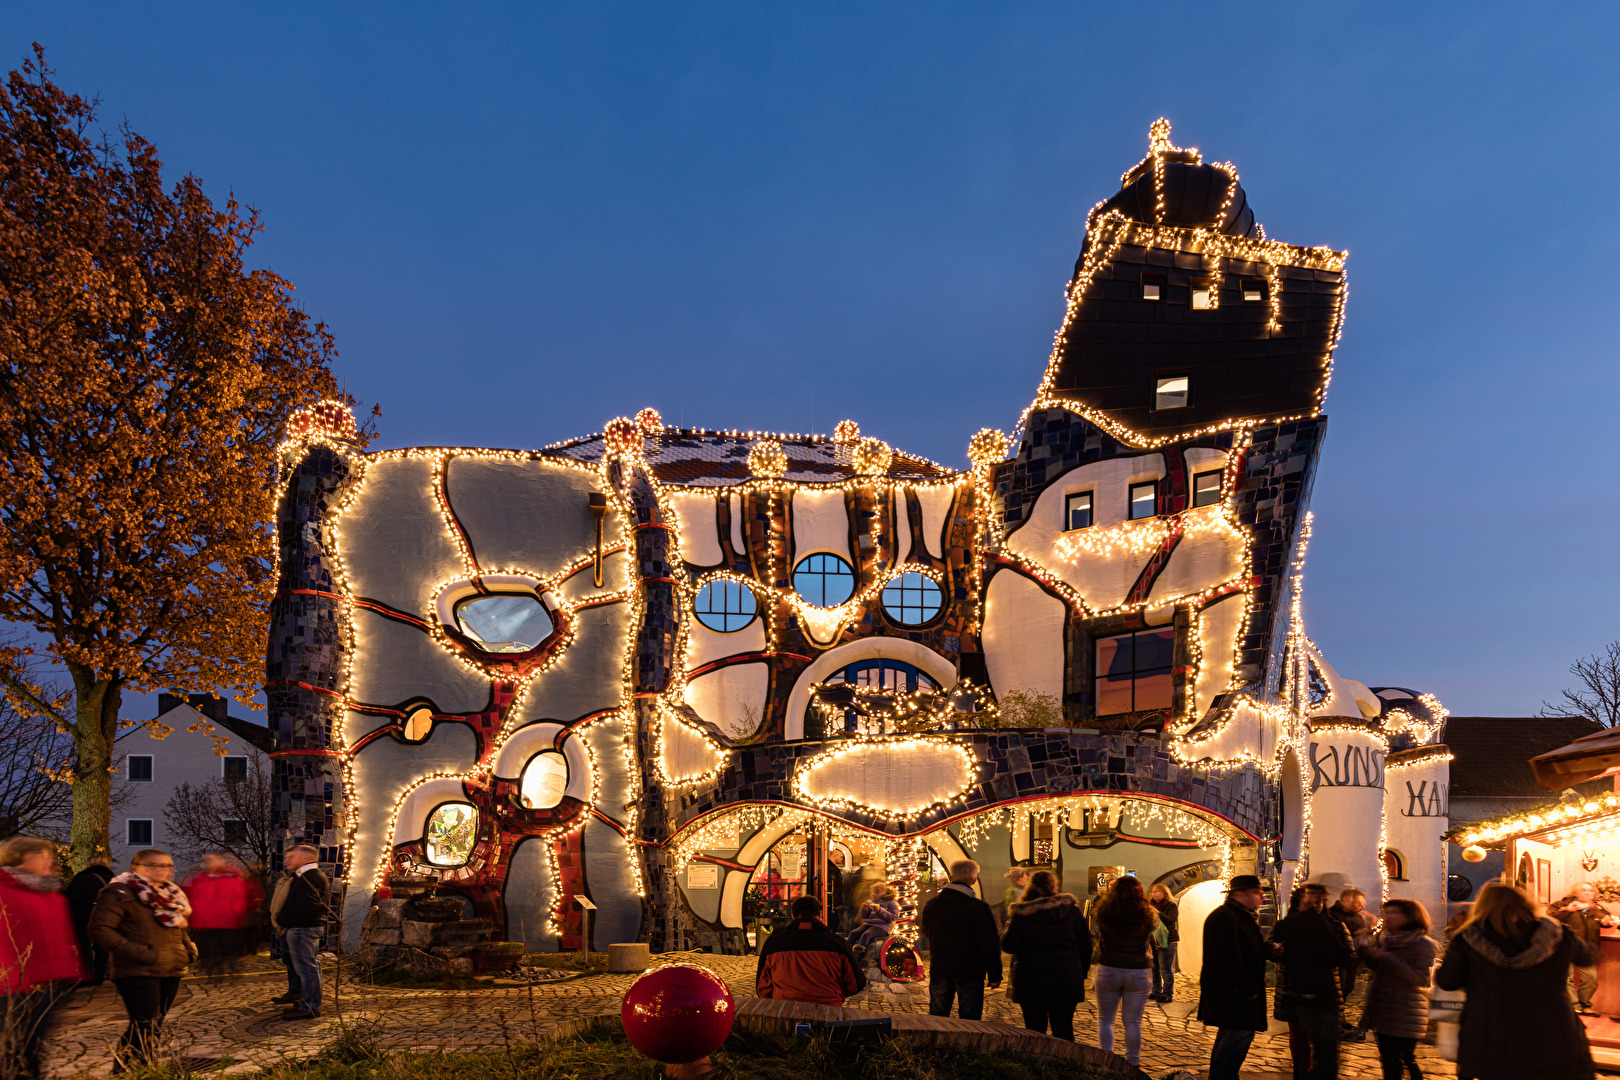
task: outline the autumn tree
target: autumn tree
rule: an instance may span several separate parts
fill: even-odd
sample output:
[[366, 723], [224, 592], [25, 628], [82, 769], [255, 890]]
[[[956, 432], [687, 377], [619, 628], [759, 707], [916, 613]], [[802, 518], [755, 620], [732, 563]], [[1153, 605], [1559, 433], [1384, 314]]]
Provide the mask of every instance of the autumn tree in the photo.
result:
[[260, 220], [232, 198], [216, 207], [192, 174], [166, 186], [156, 148], [127, 127], [111, 137], [96, 126], [96, 103], [59, 89], [38, 45], [33, 58], [9, 74], [0, 95], [0, 615], [37, 633], [42, 654], [72, 679], [71, 705], [60, 706], [27, 674], [28, 646], [0, 647], [0, 684], [20, 707], [49, 717], [73, 742], [72, 864], [108, 852], [110, 782], [121, 697], [126, 690], [233, 691], [242, 699], [259, 680], [273, 556], [270, 507], [278, 435], [292, 410], [335, 395], [332, 336], [293, 305], [291, 282], [244, 264]]

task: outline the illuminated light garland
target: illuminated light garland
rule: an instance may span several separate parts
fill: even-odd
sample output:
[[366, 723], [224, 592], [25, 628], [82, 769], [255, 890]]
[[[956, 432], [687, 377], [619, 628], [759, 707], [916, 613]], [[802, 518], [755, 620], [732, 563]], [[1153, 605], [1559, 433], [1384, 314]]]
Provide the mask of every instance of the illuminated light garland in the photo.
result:
[[[976, 781], [979, 766], [971, 751], [959, 743], [948, 739], [920, 737], [886, 737], [867, 739], [851, 739], [835, 745], [799, 763], [794, 770], [790, 785], [794, 798], [816, 807], [866, 811], [893, 821], [906, 821], [930, 813], [942, 811], [954, 803], [958, 803]], [[868, 753], [877, 748], [902, 752], [913, 750], [943, 751], [954, 755], [961, 770], [959, 781], [949, 793], [921, 803], [899, 808], [877, 805], [864, 801], [860, 793], [848, 792], [816, 796], [806, 790], [806, 785], [819, 770], [852, 754]]]
[[843, 419], [834, 426], [833, 439], [835, 443], [853, 443], [858, 440], [860, 431], [858, 423], [852, 419]]
[[1491, 844], [1506, 839], [1529, 835], [1554, 826], [1589, 825], [1596, 819], [1606, 819], [1620, 809], [1620, 796], [1613, 793], [1587, 799], [1577, 799], [1552, 803], [1526, 811], [1470, 823], [1448, 830], [1447, 838], [1462, 846]]
[[854, 445], [853, 466], [856, 472], [864, 476], [884, 476], [892, 466], [893, 450], [887, 443], [875, 438], [864, 438]]
[[747, 459], [750, 472], [757, 476], [772, 479], [779, 479], [784, 476], [789, 466], [786, 454], [780, 442], [772, 439], [763, 439], [756, 442], [749, 450]]
[[[712, 780], [718, 777], [730, 760], [730, 751], [705, 732], [684, 722], [670, 709], [660, 704], [657, 710], [659, 720], [655, 737], [655, 751], [652, 763], [655, 774], [662, 785], [675, 789], [692, 786]], [[670, 770], [668, 760], [668, 746], [665, 734], [669, 725], [678, 726], [693, 738], [699, 741], [715, 755], [715, 761], [709, 768], [694, 774], [676, 776]]]
[[[857, 701], [875, 701], [881, 704], [863, 705], [857, 733], [862, 736], [913, 734], [963, 720], [968, 715], [997, 722], [1001, 714], [988, 689], [977, 687], [971, 680], [962, 679], [952, 688], [911, 691], [850, 684], [818, 684], [810, 688], [811, 703], [822, 716], [827, 732], [834, 732], [840, 727], [849, 706], [821, 700], [823, 695], [845, 689], [852, 691]], [[965, 715], [956, 705], [956, 699], [964, 694], [974, 697], [976, 708]]]
[[643, 431], [650, 433], [662, 430], [664, 426], [659, 412], [655, 408], [648, 407], [641, 410], [635, 415], [634, 420]]
[[1201, 533], [1217, 533], [1241, 541], [1247, 540], [1247, 534], [1228, 517], [1227, 508], [1220, 503], [1172, 514], [1125, 521], [1113, 526], [1096, 526], [1064, 532], [1055, 546], [1056, 555], [1074, 562], [1083, 556], [1104, 557], [1120, 554], [1139, 555], [1159, 549], [1173, 533], [1180, 532], [1184, 540]]

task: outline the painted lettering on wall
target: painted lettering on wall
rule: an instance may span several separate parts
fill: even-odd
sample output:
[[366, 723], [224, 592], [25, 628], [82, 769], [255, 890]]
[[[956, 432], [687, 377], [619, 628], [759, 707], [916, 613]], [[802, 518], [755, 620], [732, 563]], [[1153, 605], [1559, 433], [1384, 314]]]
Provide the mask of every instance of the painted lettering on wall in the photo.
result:
[[1412, 817], [1447, 817], [1449, 812], [1449, 785], [1443, 785], [1438, 782], [1420, 781], [1415, 789], [1411, 780], [1405, 782], [1408, 801], [1407, 809], [1401, 811], [1401, 816]]
[[1309, 746], [1309, 757], [1312, 770], [1311, 789], [1313, 793], [1322, 787], [1362, 787], [1376, 789], [1384, 789], [1384, 752], [1376, 748], [1352, 746], [1340, 747], [1312, 742]]

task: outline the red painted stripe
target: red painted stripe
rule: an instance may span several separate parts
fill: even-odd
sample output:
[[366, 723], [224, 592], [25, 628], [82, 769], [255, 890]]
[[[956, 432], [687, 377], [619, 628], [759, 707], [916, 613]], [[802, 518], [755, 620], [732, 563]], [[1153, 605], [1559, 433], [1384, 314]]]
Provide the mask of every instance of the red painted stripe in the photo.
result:
[[808, 663], [812, 662], [812, 658], [804, 655], [783, 651], [776, 652], [760, 652], [739, 654], [719, 659], [687, 672], [688, 679], [697, 677], [717, 669], [742, 663], [759, 662], [780, 658], [798, 660]]

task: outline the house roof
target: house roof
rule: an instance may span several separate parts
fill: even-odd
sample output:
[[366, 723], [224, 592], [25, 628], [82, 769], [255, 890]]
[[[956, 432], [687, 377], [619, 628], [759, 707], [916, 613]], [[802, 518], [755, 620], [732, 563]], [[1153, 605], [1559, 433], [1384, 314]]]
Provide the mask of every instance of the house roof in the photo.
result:
[[[742, 484], [754, 478], [748, 462], [749, 452], [762, 437], [778, 439], [787, 459], [786, 481], [833, 483], [848, 481], [860, 475], [855, 466], [852, 445], [823, 436], [762, 436], [757, 434], [666, 428], [645, 436], [642, 450], [654, 475], [664, 483], [696, 487], [727, 487]], [[894, 480], [915, 482], [953, 478], [959, 473], [937, 463], [891, 448], [891, 459], [885, 475]], [[593, 464], [601, 461], [606, 448], [603, 434], [593, 434], [546, 449], [545, 454]]]
[[[1445, 743], [1454, 755], [1450, 767], [1450, 798], [1496, 798], [1517, 797], [1547, 800], [1549, 791], [1537, 783], [1528, 759], [1565, 746], [1577, 739], [1601, 730], [1601, 725], [1583, 718], [1517, 717], [1450, 717], [1446, 722]], [[1588, 795], [1611, 790], [1607, 780], [1575, 785], [1576, 790]]]
[[208, 718], [267, 754], [274, 749], [273, 735], [268, 727], [239, 718], [226, 715]]

